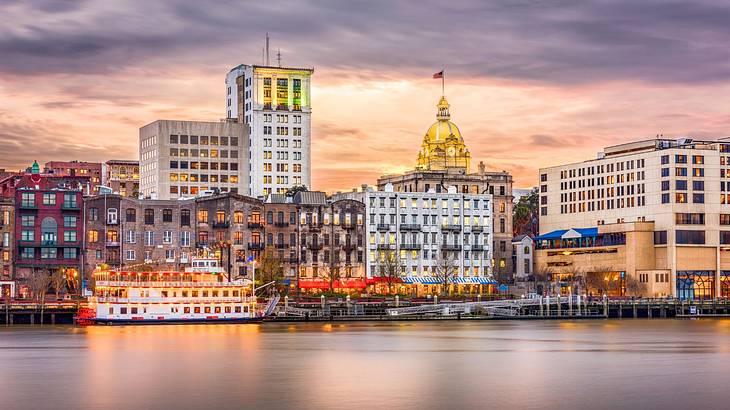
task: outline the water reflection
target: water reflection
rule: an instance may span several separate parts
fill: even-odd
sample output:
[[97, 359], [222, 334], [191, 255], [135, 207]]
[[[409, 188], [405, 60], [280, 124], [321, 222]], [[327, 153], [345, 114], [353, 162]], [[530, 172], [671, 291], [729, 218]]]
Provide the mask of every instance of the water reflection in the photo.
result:
[[730, 321], [720, 320], [557, 321], [553, 322], [431, 322], [164, 326], [94, 327], [82, 329], [58, 327], [37, 328], [19, 327], [0, 329], [0, 409], [108, 408], [174, 409], [305, 408], [546, 408], [694, 408], [699, 404], [712, 408], [725, 408], [724, 381], [730, 361]]

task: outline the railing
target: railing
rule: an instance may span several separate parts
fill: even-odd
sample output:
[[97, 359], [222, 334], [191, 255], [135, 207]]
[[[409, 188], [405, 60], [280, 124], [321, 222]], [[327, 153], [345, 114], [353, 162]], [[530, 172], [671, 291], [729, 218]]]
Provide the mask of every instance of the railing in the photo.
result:
[[447, 224], [445, 224], [441, 226], [442, 231], [443, 230], [457, 231], [461, 231], [462, 228], [461, 225]]
[[357, 248], [357, 244], [353, 243], [346, 243], [342, 245], [342, 249], [346, 251], [350, 251], [355, 249]]
[[377, 226], [377, 230], [380, 231], [386, 231], [390, 230], [391, 225], [389, 224], [378, 224]]
[[401, 224], [400, 227], [401, 230], [418, 231], [422, 230], [421, 229], [421, 225], [419, 224]]
[[226, 221], [221, 221], [223, 222], [215, 222], [211, 225], [213, 225], [213, 228], [228, 228], [230, 227], [230, 223]]
[[229, 287], [240, 288], [243, 284], [239, 282], [206, 282], [176, 281], [115, 281], [97, 280], [95, 283], [96, 286], [123, 287], [155, 287], [159, 288], [164, 287], [176, 288], [183, 287], [199, 288], [214, 287], [224, 288]]
[[249, 243], [248, 245], [248, 249], [251, 250], [264, 250], [265, 245], [263, 244], [265, 243]]
[[394, 245], [390, 244], [377, 244], [377, 249], [380, 250], [388, 250], [393, 249]]
[[403, 250], [420, 250], [422, 245], [419, 243], [404, 243], [400, 245], [400, 248]]
[[263, 222], [249, 221], [247, 224], [248, 228], [263, 228], [264, 225]]
[[462, 248], [462, 246], [458, 244], [442, 244], [441, 247], [442, 250], [447, 251], [460, 251]]
[[287, 227], [289, 226], [289, 222], [275, 222], [274, 225], [275, 227], [284, 228], [282, 227]]
[[306, 244], [307, 248], [311, 249], [312, 250], [320, 250], [323, 248], [323, 244], [320, 242], [311, 242]]
[[484, 245], [471, 245], [470, 250], [473, 251], [484, 251], [485, 249]]
[[474, 232], [480, 232], [484, 230], [484, 227], [480, 225], [472, 225], [471, 227], [471, 231]]
[[107, 241], [106, 244], [107, 247], [118, 247], [120, 246], [120, 242], [118, 241]]
[[277, 249], [285, 249], [289, 247], [289, 245], [285, 243], [278, 243], [275, 245]]
[[243, 302], [245, 298], [239, 297], [200, 297], [196, 298], [190, 297], [138, 297], [128, 298], [105, 296], [97, 296], [97, 301], [101, 303], [111, 302], [122, 303], [185, 303], [189, 304], [212, 303], [228, 303]]
[[354, 229], [356, 228], [356, 224], [351, 222], [352, 223], [342, 223], [341, 226], [344, 229]]

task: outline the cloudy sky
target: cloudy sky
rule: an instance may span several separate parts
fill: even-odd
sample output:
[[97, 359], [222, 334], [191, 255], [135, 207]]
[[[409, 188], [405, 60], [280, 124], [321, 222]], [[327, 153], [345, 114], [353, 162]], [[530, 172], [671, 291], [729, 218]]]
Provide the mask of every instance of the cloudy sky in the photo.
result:
[[239, 63], [260, 63], [264, 34], [269, 31], [273, 50], [280, 48], [284, 65], [315, 67], [313, 82], [313, 188], [327, 190], [346, 189], [364, 183], [374, 183], [379, 174], [412, 169], [423, 134], [434, 119], [441, 83], [431, 75], [446, 67], [446, 94], [451, 104], [452, 120], [459, 126], [476, 162], [482, 159], [489, 169], [510, 171], [521, 188], [536, 183], [538, 167], [591, 158], [603, 146], [656, 135], [705, 137], [730, 135], [730, 5], [719, 1], [672, 2], [643, 0], [589, 1], [494, 0], [404, 1], [131, 1], [3, 0], [0, 7], [0, 167], [15, 169], [37, 160], [137, 158], [138, 127], [157, 119], [217, 120], [225, 115], [224, 73]]

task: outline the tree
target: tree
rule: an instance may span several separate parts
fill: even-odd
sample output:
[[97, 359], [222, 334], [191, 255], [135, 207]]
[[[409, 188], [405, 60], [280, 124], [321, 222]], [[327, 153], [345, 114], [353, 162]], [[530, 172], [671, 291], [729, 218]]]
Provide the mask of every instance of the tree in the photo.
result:
[[274, 287], [279, 286], [282, 284], [284, 277], [284, 268], [282, 262], [274, 252], [270, 251], [265, 251], [259, 260], [257, 272], [257, 278], [261, 280], [262, 284], [265, 284], [271, 282], [275, 282]]
[[51, 277], [45, 269], [40, 271], [34, 271], [29, 279], [29, 285], [33, 294], [33, 297], [40, 303], [41, 325], [43, 321], [44, 306], [45, 304], [45, 296], [50, 287], [51, 283]]
[[642, 296], [646, 291], [646, 285], [638, 280], [632, 276], [627, 276], [625, 284], [626, 293], [635, 296]]
[[308, 189], [306, 185], [293, 185], [293, 186], [287, 189], [286, 194], [287, 197], [293, 197], [295, 196], [297, 192], [304, 192], [308, 191]]
[[66, 276], [66, 272], [65, 268], [58, 268], [53, 271], [51, 275], [51, 283], [55, 293], [56, 300], [58, 300], [60, 296], [61, 291], [65, 286], [67, 282]]
[[341, 276], [339, 269], [332, 264], [328, 263], [321, 266], [318, 271], [319, 276], [328, 283], [329, 292], [334, 292], [334, 286], [335, 282], [339, 280]]
[[450, 292], [450, 287], [455, 281], [456, 277], [458, 274], [458, 267], [453, 252], [445, 251], [441, 251], [436, 262], [436, 277], [438, 281], [442, 286], [442, 295], [445, 295]]
[[519, 198], [519, 199], [513, 210], [513, 234], [516, 235], [526, 234], [534, 237], [538, 234], [539, 194], [538, 189], [534, 188], [530, 193]]
[[393, 285], [401, 280], [405, 273], [405, 267], [399, 255], [396, 251], [390, 251], [386, 253], [381, 266], [382, 272], [388, 284], [388, 289], [389, 293], [393, 293]]

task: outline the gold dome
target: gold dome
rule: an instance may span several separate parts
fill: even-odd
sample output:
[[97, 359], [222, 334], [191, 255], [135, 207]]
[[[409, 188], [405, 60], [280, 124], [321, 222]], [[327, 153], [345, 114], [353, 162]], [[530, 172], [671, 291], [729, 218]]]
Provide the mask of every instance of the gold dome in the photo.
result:
[[470, 153], [464, 142], [461, 134], [456, 124], [450, 121], [449, 104], [443, 95], [437, 105], [437, 121], [429, 127], [424, 137], [421, 150], [419, 153], [417, 169], [433, 170], [451, 168], [457, 167], [464, 168], [469, 172]]

